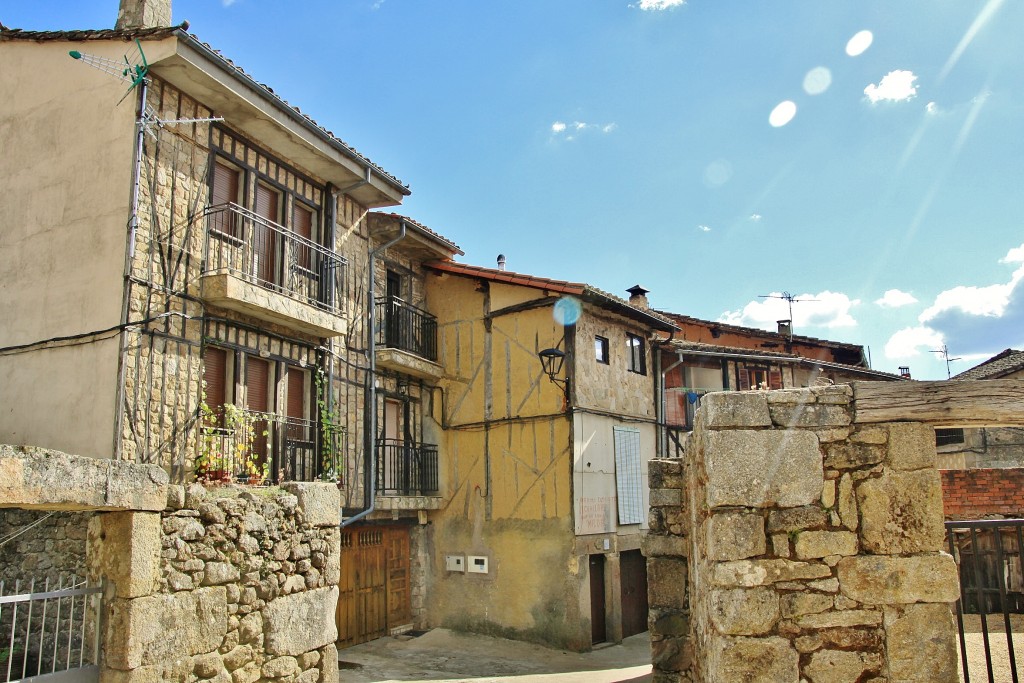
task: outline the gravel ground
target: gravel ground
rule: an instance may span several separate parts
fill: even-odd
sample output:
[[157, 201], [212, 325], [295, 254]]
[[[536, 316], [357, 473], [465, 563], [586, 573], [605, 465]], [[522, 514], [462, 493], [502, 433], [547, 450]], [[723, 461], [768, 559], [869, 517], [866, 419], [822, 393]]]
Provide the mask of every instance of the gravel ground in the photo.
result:
[[[992, 657], [993, 679], [994, 683], [1012, 683], [1008, 641], [1004, 632], [1004, 619], [1000, 614], [986, 616], [989, 635], [989, 647]], [[977, 615], [964, 615], [964, 625], [966, 648], [968, 656], [968, 670], [972, 683], [989, 680], [986, 668], [984, 639], [981, 626], [981, 617]], [[1011, 615], [1011, 633], [1016, 664], [1019, 679], [1024, 681], [1024, 615]], [[961, 681], [965, 680], [963, 673], [963, 665], [961, 660]]]
[[650, 680], [650, 642], [647, 632], [628, 638], [620, 645], [609, 646], [587, 653], [577, 653], [547, 648], [537, 645], [477, 635], [457, 633], [444, 629], [434, 629], [418, 637], [386, 637], [339, 651], [340, 683], [392, 683], [400, 681], [420, 681], [492, 683], [504, 682], [525, 683], [607, 683], [624, 682], [637, 683]]

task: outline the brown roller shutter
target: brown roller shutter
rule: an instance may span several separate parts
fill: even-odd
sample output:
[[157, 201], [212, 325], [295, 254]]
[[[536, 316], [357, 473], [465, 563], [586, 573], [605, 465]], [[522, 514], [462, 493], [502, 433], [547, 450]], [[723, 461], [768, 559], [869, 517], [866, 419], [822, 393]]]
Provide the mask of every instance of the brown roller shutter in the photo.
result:
[[[292, 224], [292, 230], [299, 236], [308, 240], [312, 241], [313, 212], [296, 202], [293, 209]], [[296, 244], [296, 261], [299, 266], [308, 270], [311, 269], [312, 261], [312, 257], [311, 248], [304, 244]]]
[[287, 416], [293, 418], [297, 418], [301, 419], [305, 417], [305, 373], [301, 370], [297, 368], [289, 368], [287, 376]]
[[247, 408], [251, 411], [268, 412], [270, 407], [269, 394], [269, 387], [270, 365], [268, 361], [250, 356], [246, 360], [246, 368]]
[[[276, 233], [269, 227], [260, 223], [254, 224], [252, 250], [254, 261], [254, 268], [253, 273], [262, 283], [271, 284], [276, 282], [275, 271]], [[280, 195], [268, 186], [257, 183], [256, 190], [255, 213], [271, 222], [276, 224], [280, 221], [279, 204]]]
[[203, 352], [205, 392], [205, 403], [215, 414], [213, 423], [220, 426], [223, 422], [222, 407], [226, 400], [226, 384], [228, 351], [214, 347], [206, 347]]
[[[218, 161], [214, 164], [211, 194], [211, 205], [215, 206], [239, 201], [240, 172]], [[223, 211], [212, 215], [211, 220], [213, 229], [234, 237], [239, 237], [237, 223], [232, 218], [233, 214], [227, 211]]]

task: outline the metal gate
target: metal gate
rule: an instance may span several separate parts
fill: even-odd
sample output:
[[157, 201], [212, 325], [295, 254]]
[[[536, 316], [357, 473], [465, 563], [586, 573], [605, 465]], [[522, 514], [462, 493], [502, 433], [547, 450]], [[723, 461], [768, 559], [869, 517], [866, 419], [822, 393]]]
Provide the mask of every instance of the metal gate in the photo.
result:
[[398, 627], [409, 625], [411, 621], [410, 564], [410, 536], [408, 527], [387, 527], [379, 526], [343, 530], [341, 536], [341, 569], [339, 585], [339, 599], [336, 614], [339, 647], [346, 647], [382, 637]]
[[72, 577], [58, 579], [55, 587], [50, 580], [24, 582], [16, 581], [12, 587], [0, 581], [0, 682], [13, 683], [20, 681], [67, 681], [90, 683], [98, 682], [99, 624], [101, 586], [88, 586], [83, 578]]
[[1024, 520], [946, 521], [948, 550], [958, 564], [960, 580], [960, 597], [956, 605], [963, 682], [979, 681], [1019, 683], [1024, 676], [1018, 669], [1024, 662], [1024, 561], [1021, 551], [1024, 545]]

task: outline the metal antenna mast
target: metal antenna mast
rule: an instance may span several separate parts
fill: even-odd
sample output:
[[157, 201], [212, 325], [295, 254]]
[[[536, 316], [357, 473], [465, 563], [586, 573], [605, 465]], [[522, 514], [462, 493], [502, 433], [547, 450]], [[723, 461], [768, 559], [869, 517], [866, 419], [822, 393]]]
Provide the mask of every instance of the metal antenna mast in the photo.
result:
[[936, 350], [932, 350], [930, 352], [940, 354], [944, 358], [947, 369], [947, 379], [951, 378], [950, 362], [961, 360], [960, 357], [951, 358], [946, 344], [943, 344], [941, 348]]
[[759, 295], [759, 298], [772, 298], [785, 300], [788, 304], [789, 314], [789, 341], [792, 342], [793, 334], [793, 317], [792, 304], [795, 303], [817, 301], [817, 299], [797, 298], [788, 291], [784, 291], [780, 294]]

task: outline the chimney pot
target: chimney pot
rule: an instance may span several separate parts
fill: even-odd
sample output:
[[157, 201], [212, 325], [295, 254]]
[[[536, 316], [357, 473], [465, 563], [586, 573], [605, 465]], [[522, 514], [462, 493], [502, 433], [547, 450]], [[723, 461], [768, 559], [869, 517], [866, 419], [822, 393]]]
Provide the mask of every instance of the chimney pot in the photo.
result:
[[788, 336], [792, 335], [792, 329], [791, 320], [777, 320], [778, 330], [778, 334]]
[[171, 0], [120, 0], [120, 4], [115, 29], [119, 30], [128, 29], [163, 27], [171, 26]]
[[626, 290], [630, 294], [629, 303], [637, 307], [647, 309], [649, 308], [649, 303], [646, 295], [648, 294], [650, 290], [648, 290], [638, 284]]
[[499, 254], [497, 257], [497, 266], [499, 271], [504, 271], [506, 266], [506, 258], [504, 254]]

